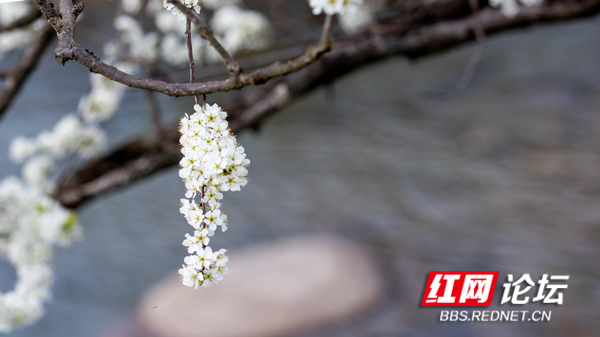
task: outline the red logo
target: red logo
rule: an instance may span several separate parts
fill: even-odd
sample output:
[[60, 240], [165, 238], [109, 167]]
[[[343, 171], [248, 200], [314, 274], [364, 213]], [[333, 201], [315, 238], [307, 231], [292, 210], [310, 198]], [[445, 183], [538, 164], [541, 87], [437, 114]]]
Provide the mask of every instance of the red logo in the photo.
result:
[[477, 272], [433, 272], [432, 270], [429, 274], [421, 306], [490, 306], [498, 277], [499, 271]]

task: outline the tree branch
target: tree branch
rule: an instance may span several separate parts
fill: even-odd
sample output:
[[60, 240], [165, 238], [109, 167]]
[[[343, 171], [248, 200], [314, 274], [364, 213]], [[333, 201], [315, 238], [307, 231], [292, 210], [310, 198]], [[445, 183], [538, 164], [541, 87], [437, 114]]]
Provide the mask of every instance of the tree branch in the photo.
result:
[[0, 119], [8, 107], [28, 76], [38, 63], [43, 52], [52, 39], [53, 33], [53, 28], [49, 25], [45, 25], [35, 32], [35, 37], [31, 44], [26, 49], [23, 54], [15, 65], [4, 73], [5, 80], [0, 92]]
[[278, 62], [256, 70], [249, 74], [240, 73], [225, 80], [204, 82], [205, 83], [169, 83], [154, 79], [142, 78], [125, 73], [114, 67], [103, 62], [89, 51], [83, 49], [76, 44], [73, 38], [75, 19], [83, 9], [83, 4], [73, 5], [72, 0], [61, 0], [61, 16], [59, 17], [56, 11], [47, 0], [37, 0], [36, 2], [44, 17], [56, 30], [59, 40], [58, 46], [55, 50], [55, 59], [62, 65], [71, 60], [75, 60], [85, 66], [91, 71], [102, 75], [112, 80], [131, 87], [160, 92], [172, 96], [183, 96], [202, 95], [217, 92], [236, 90], [251, 85], [261, 84], [275, 77], [283, 76], [301, 69], [314, 62], [330, 49], [330, 36], [323, 36], [316, 45], [308, 48], [304, 54], [294, 59], [284, 62]]
[[[192, 43], [191, 34], [191, 19], [188, 17], [186, 20], [186, 30], [185, 32], [187, 49], [188, 53], [189, 73], [190, 83], [195, 83], [195, 67], [194, 60]], [[194, 95], [195, 104], [199, 104], [199, 99], [198, 95]], [[238, 68], [239, 70], [239, 65]]]
[[[370, 63], [395, 55], [403, 55], [413, 58], [438, 52], [475, 39], [474, 20], [469, 16], [460, 19], [431, 23], [425, 19], [420, 22], [410, 21], [401, 15], [390, 19], [367, 32], [362, 32], [340, 39], [333, 43], [330, 51], [317, 62], [283, 78], [268, 82], [265, 86], [251, 88], [242, 100], [224, 107], [229, 114], [229, 124], [233, 132], [238, 132], [248, 127], [255, 125], [268, 115], [281, 108], [297, 97], [352, 70]], [[59, 183], [55, 197], [66, 207], [77, 207], [87, 200], [150, 175], [160, 170], [177, 164], [181, 155], [177, 150], [161, 151], [147, 136], [125, 144], [105, 157], [93, 160], [84, 165], [67, 184]], [[541, 7], [522, 7], [518, 15], [510, 19], [503, 16], [499, 11], [488, 8], [480, 11], [481, 26], [487, 35], [538, 22], [562, 20], [596, 14], [600, 9], [600, 0], [563, 3], [557, 2]], [[174, 145], [178, 144], [179, 136], [177, 125], [167, 128], [168, 139]]]
[[235, 81], [242, 72], [242, 70], [239, 65], [220, 43], [215, 37], [213, 32], [207, 23], [189, 8], [188, 8], [180, 2], [176, 0], [168, 0], [168, 3], [174, 4], [178, 9], [186, 15], [188, 21], [193, 21], [196, 28], [203, 39], [207, 40], [212, 47], [216, 50], [223, 60], [229, 72], [231, 81]]

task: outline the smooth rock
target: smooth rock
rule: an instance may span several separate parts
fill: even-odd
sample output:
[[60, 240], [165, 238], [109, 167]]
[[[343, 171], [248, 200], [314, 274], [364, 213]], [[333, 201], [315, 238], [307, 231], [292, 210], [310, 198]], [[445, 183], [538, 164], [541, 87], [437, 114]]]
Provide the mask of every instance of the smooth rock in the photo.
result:
[[183, 286], [176, 272], [149, 291], [142, 299], [137, 310], [137, 320], [141, 327], [150, 334], [161, 337], [193, 337], [203, 336], [218, 337], [259, 337], [281, 336], [335, 322], [359, 313], [375, 303], [383, 295], [383, 283], [377, 269], [367, 251], [357, 244], [329, 236], [309, 236], [292, 238], [229, 253], [229, 273], [222, 282], [209, 288], [202, 287], [195, 289]]

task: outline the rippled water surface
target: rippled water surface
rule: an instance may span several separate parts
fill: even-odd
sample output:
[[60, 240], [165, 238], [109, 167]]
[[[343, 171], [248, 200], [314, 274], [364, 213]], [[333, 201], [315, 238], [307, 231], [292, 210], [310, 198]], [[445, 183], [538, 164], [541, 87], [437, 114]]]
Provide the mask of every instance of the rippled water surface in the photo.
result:
[[[595, 19], [510, 32], [490, 38], [483, 61], [467, 91], [447, 101], [431, 101], [418, 95], [423, 90], [448, 90], [458, 78], [472, 50], [472, 45], [412, 63], [400, 58], [372, 65], [339, 80], [333, 87], [335, 100], [322, 88], [298, 100], [265, 123], [260, 133], [243, 133], [238, 137], [252, 161], [249, 184], [240, 192], [226, 194], [224, 206], [230, 217], [230, 231], [214, 238], [214, 246], [231, 249], [297, 233], [332, 232], [361, 241], [375, 250], [387, 278], [390, 297], [362, 319], [308, 335], [359, 336], [416, 336], [439, 335], [470, 336], [600, 336], [600, 269], [600, 33], [600, 20]], [[185, 193], [175, 167], [117, 192], [91, 202], [80, 210], [86, 238], [69, 248], [56, 250], [54, 299], [47, 307], [48, 313], [38, 324], [15, 332], [10, 336], [98, 336], [130, 314], [140, 295], [162, 277], [175, 271], [185, 255], [181, 243], [188, 226], [178, 212], [179, 198]], [[525, 310], [553, 310], [551, 323], [499, 323], [437, 324], [439, 311], [418, 308], [427, 273], [431, 270], [501, 270], [501, 275], [531, 273], [535, 281], [542, 273], [571, 275], [563, 306], [524, 306]], [[11, 139], [18, 135], [34, 135], [76, 108], [79, 98], [88, 88], [88, 70], [72, 62], [60, 68], [48, 50], [43, 62], [0, 125], [0, 176], [17, 173], [19, 168], [9, 162], [6, 150]], [[152, 127], [141, 91], [130, 91], [119, 116], [106, 127], [113, 143]], [[174, 120], [191, 108], [190, 99], [161, 99], [165, 120]], [[3, 276], [12, 273], [5, 264], [0, 266]], [[495, 304], [491, 309], [513, 309]]]

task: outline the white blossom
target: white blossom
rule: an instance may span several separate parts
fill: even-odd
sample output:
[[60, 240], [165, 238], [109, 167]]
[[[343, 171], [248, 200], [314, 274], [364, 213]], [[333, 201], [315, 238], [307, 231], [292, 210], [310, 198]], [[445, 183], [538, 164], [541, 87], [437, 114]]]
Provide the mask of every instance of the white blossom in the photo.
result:
[[31, 9], [31, 5], [25, 2], [13, 2], [7, 3], [2, 4], [2, 9], [0, 12], [0, 24], [7, 25], [12, 23], [28, 14]]
[[200, 284], [201, 286], [203, 279], [203, 274], [191, 266], [185, 266], [185, 265], [179, 270], [179, 274], [182, 276], [183, 282], [183, 284], [189, 287], [195, 286], [193, 287], [197, 288]]
[[1, 33], [0, 36], [0, 59], [2, 59], [3, 55], [10, 51], [21, 48], [23, 48], [28, 45], [31, 41], [33, 37], [33, 31], [29, 29], [14, 29], [9, 31]]
[[255, 11], [241, 9], [240, 7], [229, 5], [220, 8], [216, 10], [211, 20], [211, 26], [218, 39], [231, 54], [244, 50], [259, 50], [267, 46], [268, 42], [266, 34], [270, 29], [270, 25], [268, 20], [262, 13]]
[[[183, 284], [187, 286], [196, 286], [201, 285], [207, 287], [221, 280], [228, 270], [226, 264], [228, 260], [224, 248], [214, 253], [208, 244], [216, 229], [220, 226], [222, 231], [227, 231], [227, 217], [221, 209], [222, 191], [238, 190], [247, 183], [247, 167], [250, 162], [246, 157], [243, 147], [239, 145], [230, 131], [226, 120], [227, 114], [217, 104], [194, 105], [194, 114], [185, 116], [181, 119], [180, 128], [181, 136], [180, 141], [183, 157], [180, 163], [181, 167], [179, 174], [186, 186], [186, 198], [181, 200], [180, 212], [184, 215], [189, 224], [196, 229], [193, 236], [188, 234], [183, 242], [189, 253], [195, 253], [184, 258], [184, 265], [180, 272], [183, 278]], [[202, 197], [200, 205], [194, 199], [199, 193]], [[198, 282], [198, 278], [192, 269], [202, 275], [202, 280]]]
[[40, 155], [32, 158], [23, 166], [22, 171], [22, 175], [27, 182], [32, 185], [42, 189], [43, 190], [47, 190], [48, 184], [50, 183], [49, 179], [49, 175], [51, 174], [54, 167], [54, 161], [47, 155]]
[[318, 15], [322, 13], [329, 15], [344, 14], [346, 10], [350, 7], [355, 6], [362, 4], [362, 0], [310, 0], [309, 3], [310, 6], [314, 15]]
[[373, 19], [373, 15], [370, 9], [366, 4], [360, 4], [355, 6], [348, 6], [347, 10], [342, 14], [338, 17], [341, 28], [347, 33], [350, 34], [365, 28], [372, 23]]
[[[491, 7], [499, 8], [503, 15], [509, 18], [513, 18], [518, 14], [519, 10], [519, 6], [516, 0], [490, 0], [489, 3]], [[541, 4], [544, 0], [519, 0], [519, 2], [525, 6], [536, 6]]]
[[[167, 2], [167, 0], [163, 0], [163, 6], [174, 15], [176, 15], [178, 20], [182, 21], [186, 18], [185, 14], [180, 11], [174, 4]], [[199, 14], [201, 10], [200, 1], [198, 0], [181, 0], [180, 2], [187, 7], [190, 8], [194, 9], [195, 12]]]
[[[107, 120], [113, 116], [117, 111], [126, 87], [119, 83], [112, 81], [101, 75], [95, 74], [90, 74], [90, 81], [91, 87], [89, 93], [81, 98], [78, 108], [79, 113], [84, 121], [88, 123], [95, 123]], [[122, 64], [117, 64], [117, 66], [122, 66]]]
[[14, 139], [11, 143], [9, 149], [9, 153], [12, 161], [16, 163], [20, 163], [24, 160], [30, 157], [37, 152], [38, 148], [35, 139], [29, 139], [21, 136]]
[[[45, 24], [44, 19], [38, 19], [32, 24], [0, 33], [0, 60], [8, 52], [25, 47], [30, 43], [38, 29]], [[28, 14], [32, 8], [31, 4], [26, 2], [12, 2], [8, 3], [3, 3], [0, 10], [0, 26], [10, 25], [12, 23]]]
[[27, 184], [15, 177], [8, 177], [0, 182], [0, 232], [3, 236], [0, 240], [0, 258], [6, 259], [15, 266], [17, 273], [17, 281], [12, 291], [5, 293], [0, 293], [0, 332], [7, 333], [18, 327], [34, 323], [41, 318], [45, 311], [43, 304], [51, 298], [52, 273], [50, 264], [52, 256], [52, 246], [56, 244], [66, 245], [79, 236], [80, 230], [75, 213], [66, 210], [36, 187]]
[[[160, 57], [167, 63], [174, 66], [182, 66], [188, 64], [189, 61], [187, 51], [186, 40], [177, 34], [171, 33], [164, 36], [160, 44]], [[192, 34], [192, 46], [194, 59], [196, 63], [202, 63], [203, 48], [207, 45], [205, 40], [198, 36]]]
[[56, 124], [51, 132], [47, 131], [41, 132], [37, 139], [38, 147], [39, 151], [56, 156], [63, 156], [68, 153], [77, 153], [84, 158], [88, 158], [96, 155], [104, 148], [106, 141], [106, 135], [102, 130], [95, 126], [89, 125], [87, 126], [82, 124], [78, 117], [73, 114], [69, 114], [64, 117]]
[[133, 15], [138, 14], [142, 6], [143, 2], [142, 0], [121, 0], [121, 8], [127, 13]]
[[158, 43], [158, 35], [155, 33], [144, 34], [141, 25], [133, 17], [126, 15], [120, 15], [115, 20], [115, 28], [120, 32], [120, 40], [127, 49], [129, 56], [135, 58], [144, 59], [150, 61], [155, 61], [158, 55], [157, 49]]

